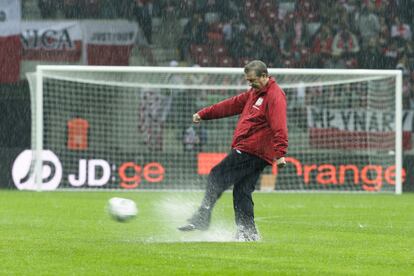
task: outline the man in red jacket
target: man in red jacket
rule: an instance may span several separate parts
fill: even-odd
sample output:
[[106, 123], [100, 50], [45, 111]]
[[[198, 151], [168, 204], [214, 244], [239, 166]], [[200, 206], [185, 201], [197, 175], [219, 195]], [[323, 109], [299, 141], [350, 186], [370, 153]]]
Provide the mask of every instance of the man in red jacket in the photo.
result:
[[264, 168], [275, 161], [279, 167], [284, 167], [286, 163], [284, 157], [287, 151], [288, 143], [288, 133], [286, 119], [286, 97], [284, 92], [278, 85], [273, 78], [268, 75], [266, 63], [256, 60], [247, 64], [244, 69], [245, 77], [251, 87], [248, 91], [203, 109], [193, 115], [193, 123], [199, 123], [203, 120], [208, 120], [240, 115], [234, 134], [230, 153], [217, 165], [210, 172], [205, 194], [200, 207], [194, 215], [188, 220], [190, 224], [177, 228], [182, 231], [207, 230], [209, 226], [212, 210], [217, 200], [226, 189], [233, 185], [233, 204], [237, 229], [236, 239], [242, 241], [255, 241], [260, 239], [254, 220], [254, 215], [252, 195], [257, 181]]

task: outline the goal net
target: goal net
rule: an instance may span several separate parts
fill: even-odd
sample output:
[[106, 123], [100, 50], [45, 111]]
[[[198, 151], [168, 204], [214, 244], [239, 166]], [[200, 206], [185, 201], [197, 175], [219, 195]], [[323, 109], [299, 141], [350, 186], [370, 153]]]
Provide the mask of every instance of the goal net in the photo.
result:
[[[31, 156], [30, 173], [20, 184], [21, 189], [51, 190], [68, 188], [75, 189], [204, 189], [209, 170], [228, 153], [238, 116], [216, 120], [205, 121], [198, 125], [192, 124], [192, 114], [204, 107], [247, 90], [248, 86], [241, 68], [114, 67], [68, 66], [39, 66], [36, 73], [30, 76], [32, 103], [32, 150], [25, 153]], [[404, 114], [401, 102], [401, 73], [393, 70], [336, 70], [302, 69], [270, 69], [269, 72], [286, 92], [288, 105], [289, 148], [286, 168], [278, 171], [274, 166], [266, 168], [257, 185], [257, 189], [271, 191], [341, 191], [400, 192], [404, 173], [401, 162], [403, 149], [411, 147], [410, 131], [404, 131], [404, 126], [411, 123], [412, 114]]]

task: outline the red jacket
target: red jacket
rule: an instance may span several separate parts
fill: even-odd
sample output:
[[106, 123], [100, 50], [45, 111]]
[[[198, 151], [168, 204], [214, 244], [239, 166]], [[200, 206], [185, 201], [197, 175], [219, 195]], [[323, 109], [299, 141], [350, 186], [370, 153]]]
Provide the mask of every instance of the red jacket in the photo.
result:
[[286, 112], [286, 97], [284, 92], [271, 76], [266, 86], [260, 90], [256, 90], [252, 88], [246, 92], [230, 98], [203, 109], [198, 112], [199, 116], [204, 120], [216, 119], [240, 114], [240, 116], [234, 134], [232, 144], [232, 148], [255, 155], [263, 159], [272, 164], [273, 160], [282, 157], [286, 154], [288, 145], [288, 136]]

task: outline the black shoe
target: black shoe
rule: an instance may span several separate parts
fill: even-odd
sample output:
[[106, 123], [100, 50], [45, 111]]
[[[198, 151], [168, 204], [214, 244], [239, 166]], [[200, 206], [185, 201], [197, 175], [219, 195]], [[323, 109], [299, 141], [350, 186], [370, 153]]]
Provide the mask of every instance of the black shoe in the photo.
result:
[[247, 230], [243, 228], [239, 228], [236, 234], [235, 240], [238, 241], [243, 242], [260, 241], [261, 238], [256, 229]]
[[181, 231], [186, 232], [197, 230], [204, 231], [208, 229], [209, 225], [203, 224], [199, 224], [189, 223], [189, 224], [176, 228]]
[[190, 224], [192, 223], [176, 228], [181, 231], [186, 232], [197, 230], [197, 229], [194, 224]]
[[211, 211], [210, 210], [206, 208], [200, 207], [198, 211], [188, 220], [189, 224], [179, 227], [178, 230], [187, 232], [190, 231], [199, 230], [204, 231], [208, 229], [210, 224], [211, 215]]
[[242, 233], [238, 232], [236, 235], [236, 241], [243, 242], [247, 242], [260, 241], [261, 238], [260, 237], [258, 234], [250, 234]]

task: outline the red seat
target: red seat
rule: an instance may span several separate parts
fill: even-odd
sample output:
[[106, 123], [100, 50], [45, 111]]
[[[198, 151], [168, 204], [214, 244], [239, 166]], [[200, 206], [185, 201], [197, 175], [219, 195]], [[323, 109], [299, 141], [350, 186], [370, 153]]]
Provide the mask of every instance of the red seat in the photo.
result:
[[249, 1], [249, 0], [245, 2], [244, 8], [247, 10], [251, 9], [254, 5], [253, 1]]
[[243, 67], [248, 64], [251, 60], [250, 59], [246, 57], [243, 57], [238, 60], [238, 65], [241, 67]]
[[208, 52], [208, 47], [205, 45], [191, 44], [190, 47], [190, 52], [193, 57], [197, 56], [201, 54], [207, 54]]
[[219, 32], [208, 32], [207, 35], [208, 39], [210, 43], [218, 44], [223, 42], [223, 34]]
[[259, 12], [262, 13], [266, 13], [272, 10], [276, 10], [277, 9], [277, 5], [273, 3], [271, 3], [273, 2], [268, 0], [263, 2], [260, 5]]
[[258, 15], [256, 11], [252, 10], [248, 10], [246, 13], [246, 15], [247, 19], [251, 22], [255, 22], [257, 21]]
[[212, 51], [213, 55], [216, 57], [222, 57], [227, 55], [227, 48], [225, 46], [221, 45], [214, 45]]
[[294, 61], [295, 60], [289, 59], [285, 59], [283, 62], [283, 67], [286, 68], [295, 68], [295, 64], [296, 65]]
[[195, 62], [199, 65], [203, 67], [208, 67], [213, 65], [213, 58], [210, 56], [205, 54], [201, 54], [195, 57]]
[[222, 67], [232, 67], [233, 65], [233, 59], [231, 57], [225, 56], [221, 56], [223, 57], [217, 57], [217, 63], [216, 61], [217, 65], [217, 66]]
[[210, 23], [208, 30], [209, 28], [209, 32], [213, 32], [222, 33], [223, 27], [223, 23], [221, 22]]
[[268, 24], [273, 24], [277, 23], [278, 19], [278, 14], [274, 11], [268, 11], [264, 13], [265, 19], [266, 19]]
[[308, 22], [318, 22], [319, 20], [319, 16], [318, 14], [314, 12], [310, 12], [307, 16], [306, 18]]

